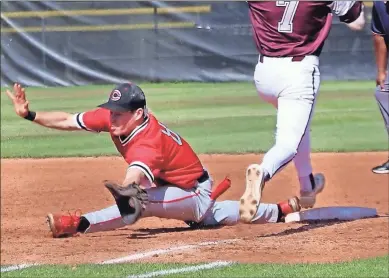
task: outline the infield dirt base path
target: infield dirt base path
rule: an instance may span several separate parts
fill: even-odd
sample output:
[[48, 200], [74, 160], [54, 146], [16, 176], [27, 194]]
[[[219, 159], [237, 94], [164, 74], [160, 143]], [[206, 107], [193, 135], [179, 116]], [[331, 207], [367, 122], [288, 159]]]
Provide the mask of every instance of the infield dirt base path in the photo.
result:
[[[312, 154], [313, 169], [325, 173], [327, 181], [326, 189], [319, 195], [316, 207], [331, 206], [359, 206], [376, 208], [382, 217], [346, 222], [337, 222], [310, 224], [283, 224], [249, 225], [241, 224], [231, 227], [203, 230], [190, 230], [180, 221], [152, 218], [142, 219], [134, 225], [115, 231], [85, 235], [64, 239], [54, 239], [50, 237], [45, 219], [47, 212], [73, 212], [78, 209], [84, 212], [101, 209], [113, 203], [112, 197], [102, 184], [103, 179], [122, 180], [127, 166], [120, 157], [41, 159], [5, 159], [1, 161], [1, 264], [38, 263], [72, 264], [87, 263], [94, 263], [155, 249], [226, 239], [240, 239], [232, 243], [203, 247], [199, 249], [172, 253], [145, 259], [149, 262], [199, 262], [221, 260], [230, 260], [244, 262], [332, 262], [371, 257], [388, 254], [388, 199], [389, 175], [376, 175], [371, 172], [370, 168], [387, 160], [387, 153], [345, 153], [340, 154]], [[228, 173], [232, 181], [232, 188], [222, 196], [219, 200], [231, 199], [238, 200], [244, 190], [245, 170], [250, 163], [259, 161], [261, 155], [202, 155], [201, 159], [217, 183]], [[265, 186], [263, 202], [278, 202], [298, 193], [298, 183], [293, 164], [290, 164]]]

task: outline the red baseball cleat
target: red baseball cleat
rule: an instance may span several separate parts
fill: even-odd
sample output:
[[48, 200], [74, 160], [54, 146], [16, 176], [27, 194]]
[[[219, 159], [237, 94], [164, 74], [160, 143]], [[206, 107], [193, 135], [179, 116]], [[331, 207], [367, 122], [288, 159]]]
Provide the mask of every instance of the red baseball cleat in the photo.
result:
[[47, 215], [47, 221], [49, 226], [52, 233], [53, 238], [69, 237], [74, 235], [78, 233], [77, 229], [79, 225], [81, 217], [77, 215], [77, 210], [73, 215], [69, 213], [69, 215], [51, 214], [51, 213]]
[[286, 216], [286, 215], [291, 213], [300, 211], [301, 209], [300, 202], [298, 198], [298, 197], [295, 196], [285, 201], [278, 203], [279, 207], [281, 208], [282, 216]]

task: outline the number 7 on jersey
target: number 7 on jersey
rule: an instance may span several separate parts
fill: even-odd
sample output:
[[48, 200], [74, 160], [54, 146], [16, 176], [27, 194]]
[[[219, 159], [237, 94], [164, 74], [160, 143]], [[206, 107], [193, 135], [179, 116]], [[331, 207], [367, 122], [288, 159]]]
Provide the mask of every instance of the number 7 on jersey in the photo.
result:
[[299, 2], [297, 1], [276, 1], [276, 6], [281, 7], [285, 7], [284, 13], [282, 18], [280, 22], [278, 22], [278, 32], [283, 33], [292, 33], [293, 31], [293, 21]]

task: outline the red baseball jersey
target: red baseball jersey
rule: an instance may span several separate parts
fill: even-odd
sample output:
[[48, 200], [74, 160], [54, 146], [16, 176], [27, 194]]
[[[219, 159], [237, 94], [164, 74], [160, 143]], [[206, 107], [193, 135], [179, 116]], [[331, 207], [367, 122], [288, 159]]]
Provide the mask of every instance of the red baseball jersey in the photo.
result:
[[285, 57], [309, 55], [313, 54], [320, 55], [322, 48], [331, 28], [333, 14], [337, 15], [342, 22], [349, 23], [355, 21], [361, 13], [363, 5], [361, 1], [247, 1], [249, 8], [249, 14], [252, 25], [254, 38], [258, 51], [263, 55], [273, 57]]
[[[166, 183], [187, 189], [192, 188], [196, 184], [196, 180], [203, 174], [204, 169], [198, 157], [187, 142], [183, 138], [159, 121], [151, 114], [149, 114], [143, 124], [134, 129], [131, 134], [125, 137], [118, 137], [111, 134], [111, 137], [116, 147], [130, 167], [135, 167], [141, 170], [150, 181], [158, 186]], [[102, 108], [98, 108], [93, 110], [75, 115], [75, 121], [80, 129], [97, 132], [110, 132], [110, 111]]]

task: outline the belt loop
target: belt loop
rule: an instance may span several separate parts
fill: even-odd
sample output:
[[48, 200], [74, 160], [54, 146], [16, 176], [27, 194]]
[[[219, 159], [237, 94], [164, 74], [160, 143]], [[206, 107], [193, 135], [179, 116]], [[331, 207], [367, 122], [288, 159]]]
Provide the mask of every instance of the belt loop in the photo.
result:
[[261, 53], [260, 55], [260, 60], [259, 58], [260, 63], [263, 63], [263, 57], [264, 57]]
[[305, 57], [305, 55], [300, 55], [302, 56], [296, 56], [292, 57], [292, 62], [298, 62], [302, 61]]

